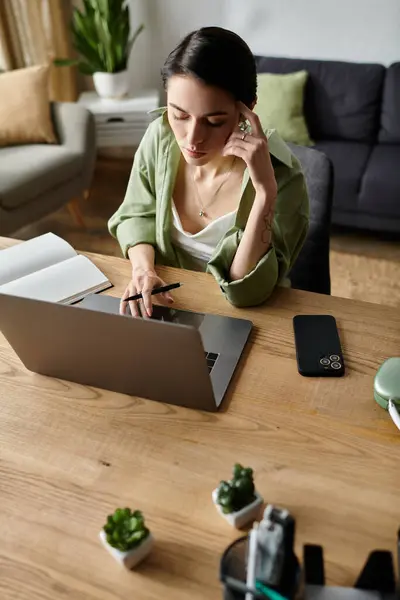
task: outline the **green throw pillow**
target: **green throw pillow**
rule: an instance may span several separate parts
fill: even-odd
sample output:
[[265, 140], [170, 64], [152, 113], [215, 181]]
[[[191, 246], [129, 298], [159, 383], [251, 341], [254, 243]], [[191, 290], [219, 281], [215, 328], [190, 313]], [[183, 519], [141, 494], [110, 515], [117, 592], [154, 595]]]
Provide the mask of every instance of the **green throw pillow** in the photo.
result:
[[254, 111], [257, 113], [264, 128], [276, 129], [282, 138], [286, 141], [305, 146], [315, 145], [309, 135], [303, 112], [304, 89], [308, 74], [305, 70], [293, 73], [285, 74], [262, 73], [257, 75], [258, 85], [257, 95], [258, 99]]

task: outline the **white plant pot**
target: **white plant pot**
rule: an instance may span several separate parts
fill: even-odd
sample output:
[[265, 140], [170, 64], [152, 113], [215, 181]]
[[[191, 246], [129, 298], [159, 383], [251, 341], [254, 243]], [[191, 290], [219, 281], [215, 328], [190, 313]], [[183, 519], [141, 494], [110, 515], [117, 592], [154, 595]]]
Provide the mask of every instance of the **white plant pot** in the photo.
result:
[[102, 529], [99, 535], [101, 541], [104, 546], [117, 562], [129, 570], [133, 568], [148, 556], [153, 546], [154, 540], [151, 533], [136, 547], [129, 551], [123, 552], [111, 546], [107, 541], [106, 534], [103, 529]]
[[235, 528], [240, 529], [249, 523], [255, 521], [259, 515], [261, 506], [263, 505], [263, 499], [259, 493], [255, 490], [255, 500], [251, 503], [239, 511], [231, 513], [225, 514], [217, 501], [218, 493], [218, 488], [212, 491], [212, 499], [219, 513]]
[[93, 80], [95, 88], [99, 96], [103, 98], [109, 98], [118, 99], [124, 97], [129, 91], [129, 84], [128, 71], [126, 70], [116, 73], [97, 72], [93, 74]]

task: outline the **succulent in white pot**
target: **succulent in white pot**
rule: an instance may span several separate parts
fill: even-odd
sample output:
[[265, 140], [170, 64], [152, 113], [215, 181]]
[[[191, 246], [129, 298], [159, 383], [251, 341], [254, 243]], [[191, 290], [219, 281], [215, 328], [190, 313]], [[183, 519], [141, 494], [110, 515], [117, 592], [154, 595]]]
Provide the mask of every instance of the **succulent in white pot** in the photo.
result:
[[231, 480], [227, 481], [221, 481], [218, 487], [212, 493], [212, 499], [217, 508], [218, 512], [233, 526], [239, 529], [256, 520], [259, 515], [261, 506], [263, 505], [263, 499], [260, 494], [256, 491], [253, 478], [253, 470], [250, 468], [245, 468], [238, 463], [233, 466], [233, 475]]
[[130, 26], [129, 3], [125, 0], [83, 0], [83, 10], [74, 7], [71, 28], [73, 45], [80, 58], [75, 59], [57, 59], [53, 62], [58, 66], [76, 66], [84, 75], [92, 75], [95, 88], [99, 96], [105, 98], [123, 98], [129, 91], [128, 60], [134, 43], [144, 28], [142, 23], [133, 34]]
[[132, 569], [142, 561], [151, 551], [153, 544], [153, 538], [151, 533], [145, 525], [143, 514], [137, 510], [133, 511], [128, 508], [117, 508], [113, 514], [107, 517], [107, 521], [99, 535], [100, 539], [104, 546], [117, 561], [128, 569]]

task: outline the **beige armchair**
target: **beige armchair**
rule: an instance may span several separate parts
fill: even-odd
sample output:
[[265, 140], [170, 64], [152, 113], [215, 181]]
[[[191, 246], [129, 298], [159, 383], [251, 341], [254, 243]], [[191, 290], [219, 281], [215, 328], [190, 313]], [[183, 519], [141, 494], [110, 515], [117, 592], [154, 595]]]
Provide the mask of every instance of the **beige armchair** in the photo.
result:
[[96, 146], [94, 117], [86, 108], [74, 103], [53, 103], [51, 107], [54, 126], [60, 143], [56, 145], [50, 144], [33, 144], [0, 148], [0, 235], [6, 236], [67, 204], [76, 221], [82, 226], [83, 220], [76, 200], [88, 194], [93, 173], [96, 155]]

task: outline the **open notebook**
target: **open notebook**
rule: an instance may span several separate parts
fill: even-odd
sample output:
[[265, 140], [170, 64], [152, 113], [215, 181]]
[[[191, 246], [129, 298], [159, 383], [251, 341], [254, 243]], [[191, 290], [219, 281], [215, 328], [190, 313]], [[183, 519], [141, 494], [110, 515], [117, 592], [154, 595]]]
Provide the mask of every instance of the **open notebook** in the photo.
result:
[[80, 255], [63, 239], [52, 233], [48, 233], [0, 251], [0, 293], [9, 294], [60, 303], [69, 304], [76, 302], [90, 294], [104, 290], [113, 286], [107, 278], [87, 257]]

